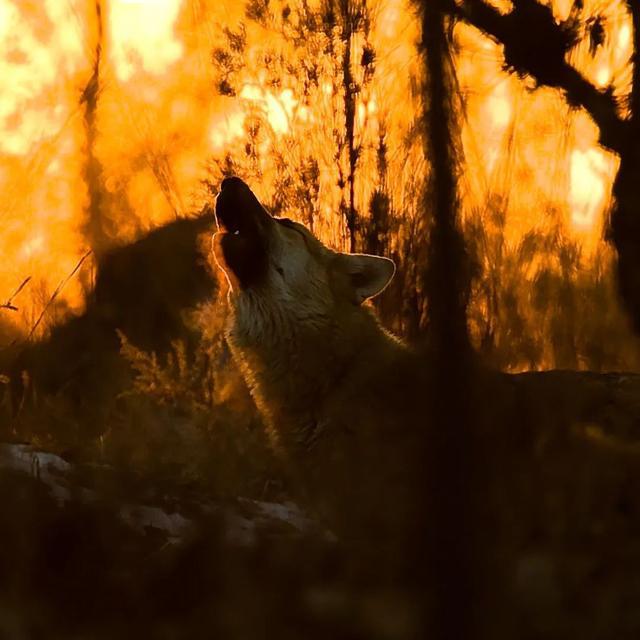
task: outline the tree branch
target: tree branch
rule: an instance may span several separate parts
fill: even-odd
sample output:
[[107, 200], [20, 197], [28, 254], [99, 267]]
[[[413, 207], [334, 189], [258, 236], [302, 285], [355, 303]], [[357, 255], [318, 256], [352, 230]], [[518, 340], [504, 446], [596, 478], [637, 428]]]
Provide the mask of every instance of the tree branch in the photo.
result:
[[561, 89], [570, 105], [585, 109], [591, 116], [600, 130], [600, 144], [621, 154], [629, 140], [630, 123], [618, 117], [616, 99], [610, 91], [600, 91], [570, 64], [566, 62], [565, 54], [575, 43], [575, 28], [571, 20], [558, 24], [554, 19], [550, 9], [533, 0], [519, 0], [511, 13], [504, 15], [482, 0], [462, 0], [460, 5], [451, 0], [450, 5], [451, 14], [474, 26], [500, 44], [504, 45], [505, 66], [521, 76], [530, 75], [538, 84]]

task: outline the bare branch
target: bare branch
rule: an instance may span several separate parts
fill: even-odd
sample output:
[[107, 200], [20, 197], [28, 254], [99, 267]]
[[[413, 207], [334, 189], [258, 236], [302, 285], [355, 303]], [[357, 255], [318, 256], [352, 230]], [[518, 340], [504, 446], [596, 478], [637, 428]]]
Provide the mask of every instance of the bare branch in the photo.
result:
[[618, 117], [616, 99], [610, 91], [600, 91], [570, 64], [566, 62], [565, 54], [574, 42], [573, 26], [569, 22], [559, 24], [555, 22], [549, 8], [533, 0], [519, 0], [511, 13], [504, 15], [482, 0], [462, 0], [460, 5], [451, 0], [449, 7], [452, 14], [479, 29], [504, 47], [505, 65], [520, 75], [529, 75], [540, 85], [554, 87], [563, 91], [569, 104], [587, 110], [600, 130], [600, 144], [621, 154], [628, 143], [629, 122]]

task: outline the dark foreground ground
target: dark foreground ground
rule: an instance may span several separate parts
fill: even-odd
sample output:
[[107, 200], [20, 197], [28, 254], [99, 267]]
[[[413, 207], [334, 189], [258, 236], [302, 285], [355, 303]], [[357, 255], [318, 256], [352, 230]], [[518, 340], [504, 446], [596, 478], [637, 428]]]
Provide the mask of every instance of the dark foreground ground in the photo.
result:
[[[395, 639], [422, 638], [430, 588], [427, 565], [423, 584], [388, 579], [378, 575], [376, 557], [359, 556], [358, 549], [336, 540], [326, 528], [285, 500], [223, 498], [194, 485], [158, 483], [155, 478], [102, 463], [71, 462], [28, 445], [0, 444], [0, 498], [3, 514], [0, 530], [0, 637], [18, 640], [36, 638], [340, 638]], [[500, 560], [506, 586], [503, 607], [494, 613], [504, 637], [532, 638], [636, 639], [640, 631], [640, 376], [552, 372], [504, 377], [502, 391], [519, 405], [520, 422], [511, 425], [513, 438], [506, 446], [511, 453], [497, 473], [492, 495], [500, 518], [476, 526], [494, 528], [486, 553]], [[397, 549], [397, 553], [421, 555], [417, 549]]]

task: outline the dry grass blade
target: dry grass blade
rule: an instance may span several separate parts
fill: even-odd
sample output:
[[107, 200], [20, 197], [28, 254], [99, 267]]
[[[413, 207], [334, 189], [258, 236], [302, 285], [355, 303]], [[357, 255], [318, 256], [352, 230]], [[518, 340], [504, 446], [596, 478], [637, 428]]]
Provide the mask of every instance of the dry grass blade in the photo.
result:
[[31, 276], [28, 276], [20, 285], [16, 290], [9, 298], [6, 302], [0, 305], [0, 309], [6, 309], [14, 311], [20, 310], [13, 303], [13, 301], [31, 279]]
[[61, 281], [44, 307], [38, 318], [31, 329], [25, 341], [29, 341], [33, 336], [49, 308], [69, 281], [79, 270], [86, 259], [92, 254], [92, 250], [88, 250], [81, 258], [73, 269], [66, 278]]

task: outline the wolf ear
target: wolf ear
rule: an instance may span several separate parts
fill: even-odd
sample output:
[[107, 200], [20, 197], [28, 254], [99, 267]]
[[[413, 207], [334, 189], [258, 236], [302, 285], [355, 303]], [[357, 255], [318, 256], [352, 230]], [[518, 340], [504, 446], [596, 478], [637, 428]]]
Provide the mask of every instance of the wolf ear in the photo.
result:
[[395, 263], [390, 259], [383, 257], [365, 254], [340, 254], [340, 268], [348, 277], [353, 297], [353, 302], [358, 305], [382, 292], [390, 282], [395, 272]]

